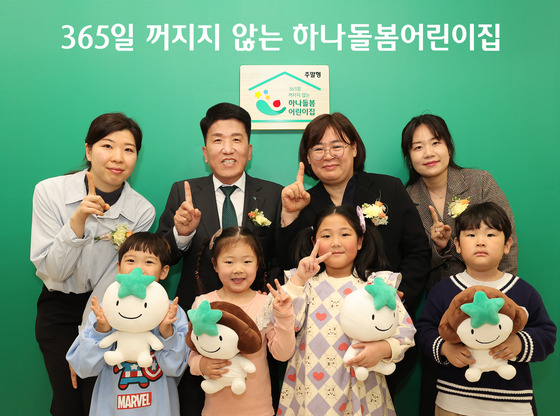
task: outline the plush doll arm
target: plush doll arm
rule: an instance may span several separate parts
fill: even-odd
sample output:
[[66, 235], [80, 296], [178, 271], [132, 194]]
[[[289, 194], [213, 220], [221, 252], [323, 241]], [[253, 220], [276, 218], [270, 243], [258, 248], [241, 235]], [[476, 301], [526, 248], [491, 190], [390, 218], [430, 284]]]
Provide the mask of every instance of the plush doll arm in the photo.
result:
[[149, 331], [146, 335], [146, 340], [154, 351], [158, 351], [162, 349], [163, 348], [163, 344], [157, 336], [150, 332]]
[[103, 338], [99, 343], [99, 347], [103, 348], [107, 348], [117, 341], [119, 336], [119, 335], [118, 331], [114, 331], [108, 335]]
[[95, 330], [94, 325], [96, 321], [95, 315], [92, 311], [88, 318], [87, 324], [75, 340], [66, 355], [66, 358], [80, 378], [84, 378], [99, 375], [106, 364], [103, 355], [108, 349], [104, 349], [100, 347], [100, 341], [104, 339], [107, 335], [106, 333], [100, 333]]
[[177, 320], [173, 324], [173, 334], [167, 338], [163, 338], [157, 329], [153, 330], [163, 344], [163, 349], [155, 352], [155, 356], [161, 369], [167, 376], [178, 377], [182, 375], [187, 366], [187, 361], [189, 354], [189, 349], [185, 341], [185, 337], [188, 331], [188, 322], [187, 315], [181, 307], [177, 305], [177, 312], [176, 316]]
[[397, 294], [396, 296], [398, 316], [399, 317], [397, 331], [393, 336], [385, 340], [388, 342], [391, 348], [391, 358], [383, 361], [396, 363], [400, 361], [404, 358], [404, 354], [407, 350], [415, 345], [414, 337], [416, 332], [416, 329], [411, 318]]
[[238, 355], [235, 359], [240, 368], [247, 373], [252, 373], [256, 372], [256, 367], [252, 361], [251, 361], [247, 358], [240, 355]]

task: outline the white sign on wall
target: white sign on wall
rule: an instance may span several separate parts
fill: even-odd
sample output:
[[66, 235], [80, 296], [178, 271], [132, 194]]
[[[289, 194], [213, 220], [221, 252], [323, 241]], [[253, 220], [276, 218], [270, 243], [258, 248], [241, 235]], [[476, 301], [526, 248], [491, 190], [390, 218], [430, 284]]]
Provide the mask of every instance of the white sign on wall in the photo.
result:
[[325, 65], [245, 65], [240, 67], [240, 105], [250, 113], [252, 120], [252, 130], [289, 130], [304, 129], [309, 122], [318, 115], [330, 112], [329, 101], [329, 67]]

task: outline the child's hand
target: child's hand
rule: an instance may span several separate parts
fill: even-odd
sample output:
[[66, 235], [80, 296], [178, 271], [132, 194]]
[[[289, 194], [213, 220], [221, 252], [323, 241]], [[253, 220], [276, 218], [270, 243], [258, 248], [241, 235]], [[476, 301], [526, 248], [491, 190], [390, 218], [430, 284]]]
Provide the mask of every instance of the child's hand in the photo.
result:
[[514, 358], [520, 354], [522, 349], [522, 344], [521, 340], [517, 334], [510, 334], [510, 336], [502, 343], [489, 350], [489, 354], [493, 356], [494, 360], [500, 358], [506, 360], [510, 360]]
[[461, 368], [473, 364], [476, 362], [471, 356], [469, 349], [462, 343], [450, 343], [446, 341], [442, 344], [441, 352], [454, 367]]
[[202, 375], [210, 379], [218, 379], [220, 378], [230, 370], [224, 367], [231, 365], [231, 361], [227, 360], [217, 359], [213, 359], [202, 356], [200, 362], [199, 367]]
[[433, 224], [430, 228], [430, 237], [439, 250], [443, 250], [447, 245], [450, 239], [451, 235], [451, 228], [449, 225], [445, 225], [443, 222], [439, 221], [435, 207], [429, 206], [433, 222]]
[[318, 249], [319, 245], [316, 243], [309, 257], [303, 258], [299, 263], [296, 273], [292, 276], [291, 280], [295, 285], [300, 286], [304, 286], [306, 281], [308, 280], [319, 272], [320, 268], [319, 264], [333, 254], [328, 252], [317, 258]]
[[277, 289], [276, 291], [268, 282], [267, 286], [270, 292], [274, 298], [273, 305], [273, 309], [279, 313], [282, 314], [286, 313], [292, 306], [292, 299], [287, 293], [283, 291], [280, 282], [275, 278], [275, 282]]
[[365, 342], [360, 342], [353, 344], [350, 348], [364, 349], [354, 357], [348, 361], [347, 366], [358, 366], [368, 368], [376, 365], [383, 359], [389, 359], [392, 355], [392, 351], [389, 343], [384, 340], [379, 341]]
[[69, 223], [72, 229], [78, 238], [83, 238], [84, 233], [85, 223], [88, 217], [93, 214], [102, 216], [106, 210], [110, 209], [110, 206], [105, 202], [101, 196], [96, 195], [94, 181], [91, 173], [87, 171], [86, 175], [88, 179], [88, 193], [71, 217]]
[[105, 316], [102, 308], [95, 295], [92, 300], [92, 304], [91, 308], [96, 316], [97, 320], [96, 330], [100, 333], [106, 333], [110, 331], [111, 327], [107, 320]]
[[159, 331], [162, 337], [166, 339], [173, 335], [173, 323], [177, 321], [176, 315], [177, 313], [178, 298], [177, 296], [169, 306], [168, 312], [162, 321], [159, 326]]

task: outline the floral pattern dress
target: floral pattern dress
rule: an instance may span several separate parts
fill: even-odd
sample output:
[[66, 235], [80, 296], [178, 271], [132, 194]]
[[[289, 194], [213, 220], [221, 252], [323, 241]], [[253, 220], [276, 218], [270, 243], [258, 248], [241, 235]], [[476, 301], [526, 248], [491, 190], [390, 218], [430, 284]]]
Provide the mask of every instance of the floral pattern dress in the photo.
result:
[[[354, 276], [339, 278], [333, 278], [323, 272], [310, 279], [303, 288], [288, 282], [285, 286], [287, 292], [292, 296], [296, 315], [296, 331], [300, 330], [296, 340], [296, 352], [288, 363], [282, 388], [278, 416], [304, 415], [395, 415], [394, 407], [389, 393], [384, 375], [372, 372], [365, 381], [358, 381], [354, 375], [354, 371], [343, 363], [343, 356], [351, 344], [349, 337], [343, 333], [339, 320], [340, 306], [345, 296], [373, 281], [374, 277], [382, 277], [386, 283], [396, 287], [400, 277], [400, 273], [384, 272], [377, 272], [368, 277], [367, 283]], [[397, 362], [403, 358], [406, 350], [414, 345], [415, 329], [410, 318], [397, 295], [397, 307], [399, 315], [399, 328], [390, 343], [393, 354], [388, 361]]]

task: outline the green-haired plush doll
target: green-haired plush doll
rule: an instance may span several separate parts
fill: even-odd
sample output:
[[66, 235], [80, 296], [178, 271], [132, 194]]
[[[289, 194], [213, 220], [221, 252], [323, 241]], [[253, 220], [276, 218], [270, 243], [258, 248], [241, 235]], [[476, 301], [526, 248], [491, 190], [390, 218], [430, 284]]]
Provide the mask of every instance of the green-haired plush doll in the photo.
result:
[[104, 358], [108, 365], [117, 365], [124, 361], [136, 362], [142, 367], [149, 367], [152, 363], [152, 358], [150, 354], [150, 349], [159, 350], [163, 348], [161, 341], [150, 331], [159, 325], [169, 310], [169, 301], [167, 293], [163, 287], [155, 281], [154, 276], [145, 276], [140, 268], [136, 268], [129, 274], [117, 274], [116, 281], [107, 288], [103, 298], [103, 309], [105, 317], [112, 328], [116, 330], [100, 341], [99, 346], [104, 349], [117, 342], [115, 350], [105, 352]]
[[473, 286], [462, 291], [454, 298], [441, 320], [439, 328], [439, 333], [444, 340], [453, 343], [461, 342], [468, 347], [471, 352], [471, 357], [477, 361], [466, 370], [465, 376], [468, 381], [473, 382], [479, 381], [483, 372], [495, 371], [503, 378], [508, 380], [513, 378], [516, 374], [516, 369], [504, 359], [496, 359], [488, 353], [490, 349], [504, 342], [512, 333], [516, 333], [524, 327], [528, 319], [525, 309], [521, 307], [499, 290], [484, 286]]
[[[397, 292], [396, 288], [385, 283], [384, 278], [376, 277], [373, 283], [348, 294], [343, 301], [340, 313], [340, 323], [343, 330], [352, 341], [352, 345], [360, 342], [379, 341], [393, 336], [397, 332], [399, 314], [397, 308], [396, 296]], [[393, 373], [396, 367], [395, 363], [382, 361], [373, 367], [369, 368], [354, 366], [355, 375], [358, 380], [363, 381], [368, 377], [371, 370], [386, 375]], [[346, 363], [357, 355], [362, 349], [349, 347], [342, 360]]]
[[189, 319], [189, 331], [186, 336], [186, 343], [193, 350], [208, 358], [229, 360], [232, 364], [227, 367], [228, 372], [218, 379], [206, 379], [201, 384], [202, 389], [208, 394], [216, 393], [225, 387], [230, 386], [233, 393], [238, 395], [244, 393], [246, 389], [245, 379], [248, 373], [253, 373], [257, 370], [251, 361], [239, 354], [251, 354], [260, 350], [262, 342], [261, 334], [255, 322], [239, 307], [231, 303], [218, 301], [210, 303], [205, 300], [196, 309], [192, 309], [187, 312]]

